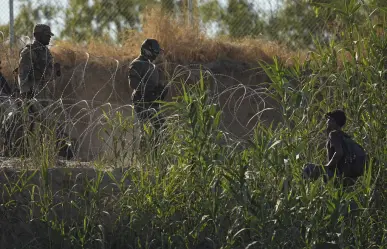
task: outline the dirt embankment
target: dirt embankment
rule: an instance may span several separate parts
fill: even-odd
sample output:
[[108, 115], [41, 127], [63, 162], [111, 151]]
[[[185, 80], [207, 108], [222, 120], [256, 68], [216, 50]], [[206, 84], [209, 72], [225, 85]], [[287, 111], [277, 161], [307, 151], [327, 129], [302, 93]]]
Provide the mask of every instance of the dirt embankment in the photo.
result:
[[[72, 137], [77, 139], [79, 148], [78, 157], [82, 160], [89, 160], [94, 158], [102, 151], [107, 151], [101, 142], [103, 114], [102, 110], [121, 110], [125, 116], [132, 116], [131, 99], [131, 90], [128, 84], [127, 69], [134, 56], [111, 57], [104, 55], [100, 56], [96, 53], [58, 46], [52, 49], [56, 61], [62, 65], [62, 76], [56, 79], [55, 83], [50, 86], [56, 99], [60, 99], [63, 107], [66, 112], [67, 128]], [[222, 127], [238, 137], [248, 136], [258, 120], [268, 122], [278, 120], [278, 116], [274, 110], [261, 112], [264, 108], [271, 107], [275, 104], [264, 96], [265, 84], [270, 81], [257, 63], [235, 59], [230, 56], [224, 55], [212, 61], [201, 60], [193, 61], [171, 60], [176, 59], [167, 54], [158, 64], [164, 82], [170, 86], [168, 97], [170, 101], [177, 92], [175, 88], [182, 81], [188, 84], [197, 82], [200, 76], [200, 70], [205, 75], [215, 102], [221, 105], [223, 112]], [[269, 57], [262, 58], [267, 61]], [[12, 78], [8, 72], [7, 77]]]
[[[100, 130], [99, 121], [102, 117], [102, 109], [106, 110], [111, 109], [121, 110], [127, 116], [132, 116], [131, 99], [131, 90], [128, 85], [127, 68], [132, 58], [127, 58], [121, 61], [112, 59], [95, 57], [91, 54], [88, 58], [72, 51], [56, 56], [63, 67], [63, 76], [58, 79], [55, 84], [54, 94], [56, 98], [62, 98], [65, 106], [72, 121], [71, 135], [81, 140], [80, 157], [89, 159], [97, 154], [100, 149], [104, 150], [98, 135]], [[194, 62], [183, 64], [172, 63], [167, 59], [159, 64], [163, 80], [169, 85], [170, 89], [167, 100], [171, 100], [176, 95], [179, 82], [183, 81], [187, 84], [198, 82], [200, 74], [200, 65], [212, 91], [213, 99], [221, 105], [223, 112], [222, 127], [238, 137], [248, 136], [258, 120], [269, 122], [278, 120], [278, 116], [274, 110], [260, 112], [268, 107], [273, 107], [274, 103], [265, 97], [265, 83], [270, 81], [261, 68], [251, 63], [225, 58], [210, 62]]]
[[[82, 160], [89, 160], [94, 158], [101, 152], [106, 151], [107, 147], [102, 145], [100, 136], [104, 136], [101, 130], [103, 119], [102, 110], [121, 110], [125, 116], [132, 116], [131, 99], [131, 90], [128, 85], [127, 72], [128, 65], [138, 54], [142, 41], [146, 38], [154, 38], [158, 40], [165, 51], [163, 58], [158, 62], [162, 78], [170, 87], [169, 100], [176, 95], [176, 87], [182, 81], [186, 83], [195, 82], [199, 79], [201, 67], [206, 77], [207, 83], [211, 85], [211, 92], [215, 101], [221, 105], [223, 112], [222, 127], [238, 137], [247, 137], [258, 121], [270, 123], [279, 119], [277, 113], [273, 110], [262, 111], [275, 104], [263, 94], [268, 78], [259, 66], [258, 61], [271, 62], [274, 55], [284, 61], [296, 54], [272, 42], [256, 39], [231, 40], [226, 38], [210, 39], [199, 30], [178, 22], [168, 17], [162, 16], [156, 12], [151, 12], [145, 18], [143, 31], [139, 33], [128, 33], [121, 46], [114, 46], [101, 42], [91, 42], [85, 45], [57, 41], [51, 49], [56, 61], [62, 64], [62, 74], [51, 87], [56, 99], [60, 99], [62, 104], [66, 111], [67, 129], [73, 138], [78, 139], [79, 147], [78, 158]], [[12, 70], [17, 64], [17, 54], [12, 56], [8, 55], [3, 62], [4, 73], [8, 79], [12, 79]], [[4, 53], [0, 52], [0, 57], [4, 57]]]

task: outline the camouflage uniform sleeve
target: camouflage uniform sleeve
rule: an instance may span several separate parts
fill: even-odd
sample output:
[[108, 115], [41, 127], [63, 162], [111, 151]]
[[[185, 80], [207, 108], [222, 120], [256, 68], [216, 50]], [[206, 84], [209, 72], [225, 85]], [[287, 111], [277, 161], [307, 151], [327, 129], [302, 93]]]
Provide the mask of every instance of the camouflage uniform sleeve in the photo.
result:
[[30, 91], [32, 87], [32, 84], [30, 75], [32, 68], [32, 55], [30, 50], [27, 46], [21, 51], [20, 56], [19, 62], [18, 77], [19, 85], [21, 93], [24, 93]]
[[44, 52], [46, 53], [44, 58], [47, 58], [47, 67], [45, 71], [45, 79], [48, 81], [54, 80], [55, 79], [54, 68], [54, 59], [49, 49], [48, 49]]
[[139, 62], [133, 62], [129, 67], [129, 74], [128, 78], [130, 87], [134, 90], [137, 90], [141, 83], [142, 79], [141, 66]]

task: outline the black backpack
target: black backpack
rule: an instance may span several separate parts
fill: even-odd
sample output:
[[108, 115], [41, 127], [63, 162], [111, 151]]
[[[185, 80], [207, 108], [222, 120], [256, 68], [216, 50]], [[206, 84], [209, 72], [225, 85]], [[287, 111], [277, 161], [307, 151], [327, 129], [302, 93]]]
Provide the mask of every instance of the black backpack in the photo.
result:
[[344, 152], [344, 164], [347, 164], [350, 168], [352, 177], [358, 177], [363, 175], [364, 173], [367, 155], [363, 147], [356, 142], [349, 136], [345, 134], [341, 137], [343, 137], [343, 144], [342, 144]]

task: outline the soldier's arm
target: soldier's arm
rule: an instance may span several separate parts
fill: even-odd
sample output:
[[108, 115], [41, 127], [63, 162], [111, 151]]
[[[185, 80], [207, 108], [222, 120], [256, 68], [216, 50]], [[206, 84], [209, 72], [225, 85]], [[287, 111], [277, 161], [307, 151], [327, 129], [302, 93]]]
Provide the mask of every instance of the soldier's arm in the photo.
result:
[[129, 76], [128, 74], [129, 85], [133, 90], [137, 90], [140, 84], [141, 84], [142, 76], [141, 70], [141, 66], [139, 62], [133, 62], [129, 67]]
[[60, 63], [56, 62], [55, 64], [54, 62], [54, 68], [56, 76], [59, 77], [61, 76], [61, 67]]
[[329, 138], [335, 150], [335, 152], [330, 161], [325, 166], [328, 168], [333, 169], [336, 164], [337, 166], [337, 164], [344, 154], [342, 146], [342, 139], [338, 131], [333, 131], [329, 133]]
[[20, 89], [22, 93], [27, 92], [30, 90], [31, 86], [28, 85], [28, 81], [31, 80], [29, 76], [32, 70], [32, 59], [30, 51], [28, 48], [24, 48], [21, 52], [19, 62], [18, 74], [18, 78], [20, 86]]

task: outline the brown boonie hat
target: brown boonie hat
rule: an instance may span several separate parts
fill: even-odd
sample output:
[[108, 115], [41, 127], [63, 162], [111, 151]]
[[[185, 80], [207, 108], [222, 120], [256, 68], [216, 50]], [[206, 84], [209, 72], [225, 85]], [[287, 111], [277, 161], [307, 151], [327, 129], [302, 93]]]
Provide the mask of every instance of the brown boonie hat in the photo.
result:
[[49, 26], [45, 24], [36, 24], [34, 28], [33, 33], [46, 33], [52, 36], [54, 36], [54, 35], [51, 31], [50, 26]]

